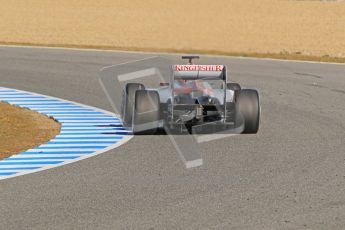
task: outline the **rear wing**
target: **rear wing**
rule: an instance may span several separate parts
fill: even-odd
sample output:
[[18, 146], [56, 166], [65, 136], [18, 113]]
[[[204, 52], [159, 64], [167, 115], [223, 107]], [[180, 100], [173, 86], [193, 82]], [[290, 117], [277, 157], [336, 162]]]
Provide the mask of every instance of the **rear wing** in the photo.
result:
[[226, 80], [226, 67], [223, 65], [174, 65], [172, 66], [173, 72], [173, 78], [176, 79], [190, 80], [203, 79], [217, 79]]

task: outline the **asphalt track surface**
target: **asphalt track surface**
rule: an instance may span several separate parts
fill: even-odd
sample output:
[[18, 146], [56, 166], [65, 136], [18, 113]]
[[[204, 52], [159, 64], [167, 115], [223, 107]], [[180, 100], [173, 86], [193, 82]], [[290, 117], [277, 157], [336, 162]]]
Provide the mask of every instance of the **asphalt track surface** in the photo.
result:
[[[125, 144], [109, 152], [71, 164], [45, 171], [0, 181], [0, 229], [240, 229], [345, 229], [345, 65], [341, 65], [216, 57], [203, 57], [199, 63], [218, 63], [227, 65], [234, 79], [247, 87], [254, 87], [260, 90], [262, 107], [261, 129], [257, 135], [240, 135], [201, 144], [204, 166], [186, 170], [167, 136], [143, 136], [135, 137]], [[62, 98], [108, 110], [112, 110], [98, 82], [99, 71], [102, 67], [147, 57], [153, 55], [136, 53], [67, 50], [63, 49], [18, 48], [0, 47], [0, 85]]]

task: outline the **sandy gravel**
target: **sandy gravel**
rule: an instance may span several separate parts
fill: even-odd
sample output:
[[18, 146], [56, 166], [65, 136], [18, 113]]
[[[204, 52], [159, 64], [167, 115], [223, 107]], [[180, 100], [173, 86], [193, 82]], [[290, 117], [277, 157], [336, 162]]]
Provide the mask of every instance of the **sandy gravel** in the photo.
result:
[[32, 43], [50, 45], [64, 45], [103, 46], [124, 49], [183, 50], [204, 50], [212, 52], [235, 53], [293, 53], [309, 55], [345, 57], [345, 3], [334, 1], [300, 1], [278, 0], [191, 0], [187, 1], [177, 0], [134, 0], [130, 1], [124, 0], [64, 0], [56, 1], [36, 0], [16, 1], [0, 0], [0, 43]]
[[42, 144], [54, 137], [58, 134], [60, 129], [60, 125], [55, 121], [45, 116], [27, 109], [12, 106], [6, 103], [0, 102], [0, 159], [31, 148], [38, 145]]

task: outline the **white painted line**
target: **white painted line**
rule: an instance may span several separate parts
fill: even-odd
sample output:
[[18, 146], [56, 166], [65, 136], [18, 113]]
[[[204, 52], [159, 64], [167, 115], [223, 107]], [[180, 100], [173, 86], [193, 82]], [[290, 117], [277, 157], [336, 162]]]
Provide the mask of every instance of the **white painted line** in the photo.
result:
[[31, 149], [25, 152], [30, 153], [36, 153], [53, 152], [77, 152], [92, 151], [96, 151], [100, 149], [98, 148], [72, 148], [56, 149], [51, 149], [44, 148], [40, 149]]
[[198, 167], [203, 165], [203, 161], [202, 158], [201, 158], [194, 160], [190, 161], [186, 161], [185, 164], [186, 168], [189, 168]]
[[26, 107], [30, 107], [30, 109], [38, 109], [36, 110], [43, 109], [65, 109], [69, 110], [76, 109], [84, 109], [86, 108], [82, 108], [82, 107], [71, 104], [61, 105], [49, 105], [51, 104], [46, 105], [42, 104], [43, 105], [39, 104], [41, 105], [24, 106]]
[[100, 130], [92, 130], [90, 131], [61, 131], [60, 134], [77, 134], [75, 133], [82, 134], [115, 134], [117, 132], [123, 132], [130, 133], [130, 131], [126, 130], [102, 130], [104, 131]]
[[118, 75], [118, 80], [121, 81], [127, 81], [136, 79], [141, 78], [147, 76], [151, 76], [156, 74], [156, 69], [154, 68], [150, 68], [148, 69], [142, 70], [125, 74]]
[[29, 96], [31, 95], [19, 93], [15, 92], [4, 92], [0, 91], [0, 95], [1, 97], [8, 96], [13, 96], [17, 97], [22, 96]]
[[110, 123], [118, 120], [74, 120], [60, 119], [56, 118], [57, 120], [62, 122], [65, 123], [85, 123], [83, 122], [90, 123], [94, 123], [92, 122], [99, 123]]
[[102, 137], [123, 137], [127, 135], [114, 134], [110, 134], [98, 135], [92, 135], [76, 134], [64, 134], [62, 135], [57, 135], [56, 138], [65, 137], [72, 137], [76, 138], [87, 137], [95, 137], [93, 138]]
[[[91, 115], [93, 114], [88, 115], [88, 114], [75, 115], [71, 114], [73, 115], [53, 115], [55, 119], [59, 119], [64, 120], [62, 119], [67, 119], [69, 120], [74, 119], [78, 120], [78, 118], [86, 118], [90, 119], [105, 118], [104, 116], [100, 115]], [[114, 118], [110, 117], [109, 118], [112, 122]], [[51, 113], [47, 113], [48, 115]], [[103, 121], [102, 119], [101, 121]]]
[[40, 110], [37, 112], [49, 112], [53, 113], [60, 112], [92, 112], [92, 110], [90, 110], [82, 108], [56, 108], [46, 109], [38, 108], [34, 109], [36, 108], [32, 108], [30, 109]]
[[[14, 169], [16, 168], [12, 169], [10, 167], [6, 170], [2, 170], [4, 169], [0, 170], [0, 173], [11, 172], [22, 172], [27, 170], [16, 170]], [[2, 168], [1, 166], [0, 168]]]
[[[50, 143], [52, 144], [46, 144], [40, 145], [40, 148], [49, 147], [67, 147], [65, 148], [79, 146], [81, 147], [84, 146], [103, 146], [106, 144], [100, 144], [96, 143], [92, 144], [72, 144], [74, 143], [68, 144], [61, 144], [55, 143], [57, 144]], [[59, 149], [58, 149], [54, 151], [59, 151]]]
[[16, 103], [15, 101], [10, 101], [8, 102], [12, 104], [25, 105], [34, 105], [38, 104], [46, 106], [44, 105], [48, 103], [50, 104], [54, 104], [55, 106], [61, 104], [59, 105], [64, 105], [65, 107], [64, 102], [57, 101], [47, 102], [42, 101], [32, 102], [20, 102]]
[[52, 102], [56, 102], [56, 100], [53, 100], [45, 98], [29, 97], [22, 98], [14, 97], [0, 97], [1, 100], [4, 100], [14, 102], [33, 102], [31, 103], [41, 102], [43, 101], [51, 103]]
[[70, 122], [68, 123], [66, 122], [62, 124], [63, 127], [72, 126], [89, 126], [87, 127], [94, 126], [98, 126], [115, 125], [121, 125], [121, 123], [119, 122], [110, 122], [106, 123], [92, 122], [87, 122], [83, 123], [77, 122]]
[[56, 144], [68, 142], [72, 144], [77, 143], [88, 143], [90, 142], [95, 143], [110, 142], [115, 143], [122, 139], [81, 139], [75, 138], [73, 139], [56, 139], [49, 142], [52, 144]]
[[32, 96], [16, 95], [4, 95], [0, 94], [0, 99], [3, 100], [15, 100], [13, 99], [18, 100], [36, 100], [43, 99], [47, 100], [48, 99], [37, 96]]
[[[39, 157], [35, 157], [37, 158], [35, 159], [26, 160], [26, 157], [23, 157], [19, 158], [11, 158], [11, 160], [10, 161], [5, 159], [0, 162], [13, 162], [15, 163], [20, 162], [24, 162], [30, 164], [28, 163], [37, 162], [42, 162], [43, 165], [44, 162], [59, 161], [74, 160], [72, 159], [39, 159]], [[0, 165], [0, 169], [1, 167], [3, 165]], [[51, 156], [50, 156], [48, 157], [53, 157]], [[57, 157], [56, 155], [55, 157]], [[65, 157], [67, 157], [66, 155]]]
[[224, 133], [226, 134], [215, 134], [209, 135], [211, 134], [194, 135], [195, 138], [198, 143], [206, 142], [215, 140], [220, 139], [221, 139], [237, 135], [239, 134], [232, 134], [226, 133], [228, 134]]
[[52, 144], [55, 143], [59, 144], [57, 143], [61, 142], [68, 142], [72, 144], [72, 143], [77, 142], [95, 142], [93, 143], [102, 142], [115, 142], [121, 139], [82, 139], [75, 138], [71, 139], [55, 139], [49, 142], [52, 143]]
[[[48, 157], [71, 157], [75, 156], [78, 157], [86, 154], [81, 153], [79, 154], [76, 153], [74, 154], [61, 154], [63, 153], [57, 154], [40, 154], [34, 153], [32, 154], [20, 154], [11, 156], [11, 158], [15, 159], [18, 158], [31, 158]], [[2, 167], [1, 165], [0, 168]]]
[[[73, 130], [77, 130], [75, 129], [80, 130], [108, 130], [106, 131], [113, 130], [117, 130], [114, 128], [118, 128], [116, 127], [92, 127], [94, 126], [90, 127], [89, 126], [75, 127], [74, 126], [72, 127], [69, 126], [65, 127], [64, 126], [60, 129], [64, 131]], [[122, 128], [121, 126], [120, 128]]]
[[[19, 167], [40, 167], [48, 165], [54, 166], [57, 167], [55, 166], [60, 165], [64, 162], [53, 164], [47, 164], [47, 160], [46, 162], [42, 161], [43, 162], [37, 162], [37, 164], [32, 161], [33, 162], [29, 162], [19, 161], [21, 162], [17, 161], [19, 162], [12, 162], [17, 164], [7, 165], [0, 165], [0, 168], [4, 168]], [[3, 176], [1, 176], [0, 175], [0, 180], [5, 178], [1, 178]], [[4, 161], [0, 161], [3, 163], [4, 163]]]
[[114, 119], [114, 117], [105, 117], [101, 115], [95, 114], [87, 114], [89, 113], [81, 114], [83, 113], [77, 114], [64, 114], [58, 113], [44, 112], [40, 112], [42, 113], [46, 114], [44, 115], [52, 116], [56, 119], [62, 119], [69, 120], [73, 119], [82, 120], [88, 118], [93, 120], [97, 118], [105, 119], [106, 118]]
[[[12, 168], [27, 167], [42, 167], [39, 165], [20, 165], [22, 166], [16, 165], [0, 165], [0, 168], [5, 168], [10, 170]], [[2, 179], [6, 179], [4, 178], [2, 178], [2, 176], [0, 176], [0, 180]], [[30, 171], [32, 170], [27, 170]]]

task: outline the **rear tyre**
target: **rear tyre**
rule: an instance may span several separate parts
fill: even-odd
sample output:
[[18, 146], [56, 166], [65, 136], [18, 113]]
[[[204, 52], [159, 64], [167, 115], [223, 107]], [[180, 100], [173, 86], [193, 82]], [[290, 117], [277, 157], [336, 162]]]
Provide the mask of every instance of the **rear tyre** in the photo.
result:
[[132, 129], [134, 134], [143, 134], [147, 135], [156, 133], [159, 127], [160, 115], [160, 100], [159, 95], [157, 91], [149, 90], [137, 90], [135, 94], [135, 98], [133, 108], [132, 125]]
[[244, 89], [240, 91], [239, 91], [236, 96], [236, 109], [237, 111], [236, 126], [243, 122], [244, 126], [244, 129], [242, 133], [247, 133], [245, 134], [253, 133], [257, 133], [259, 129], [260, 117], [260, 107], [259, 96], [257, 91], [253, 89]]
[[125, 87], [124, 88], [122, 98], [121, 116], [123, 123], [124, 127], [131, 127], [132, 123], [133, 107], [134, 103], [134, 99], [135, 93], [137, 90], [141, 90], [145, 89], [144, 85], [139, 83], [127, 83]]

